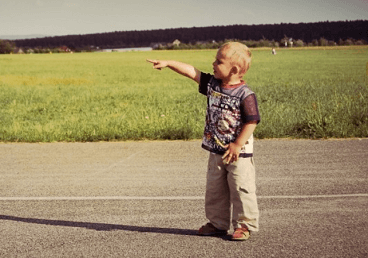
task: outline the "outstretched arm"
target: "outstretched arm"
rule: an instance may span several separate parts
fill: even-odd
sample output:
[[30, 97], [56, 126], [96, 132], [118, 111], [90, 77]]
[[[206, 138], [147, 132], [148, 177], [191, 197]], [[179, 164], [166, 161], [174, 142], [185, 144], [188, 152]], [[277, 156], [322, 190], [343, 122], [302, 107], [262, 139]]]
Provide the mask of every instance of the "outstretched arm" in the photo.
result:
[[153, 68], [155, 69], [159, 69], [167, 67], [174, 71], [191, 79], [195, 81], [199, 84], [200, 82], [200, 76], [201, 72], [197, 69], [191, 65], [184, 63], [176, 61], [170, 60], [153, 60], [147, 59], [147, 62], [149, 62], [153, 64]]

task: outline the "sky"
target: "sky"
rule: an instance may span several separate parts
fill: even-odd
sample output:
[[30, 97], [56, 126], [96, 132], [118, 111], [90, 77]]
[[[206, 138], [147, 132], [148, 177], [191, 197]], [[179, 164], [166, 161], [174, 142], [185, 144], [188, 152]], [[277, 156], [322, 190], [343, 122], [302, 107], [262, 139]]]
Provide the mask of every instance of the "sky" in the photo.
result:
[[324, 21], [368, 20], [368, 0], [225, 0], [128, 0], [0, 0], [0, 35], [45, 35], [49, 36], [102, 33], [116, 31], [149, 30], [173, 28], [183, 28], [232, 25], [236, 24], [247, 25], [257, 24], [304, 23]]

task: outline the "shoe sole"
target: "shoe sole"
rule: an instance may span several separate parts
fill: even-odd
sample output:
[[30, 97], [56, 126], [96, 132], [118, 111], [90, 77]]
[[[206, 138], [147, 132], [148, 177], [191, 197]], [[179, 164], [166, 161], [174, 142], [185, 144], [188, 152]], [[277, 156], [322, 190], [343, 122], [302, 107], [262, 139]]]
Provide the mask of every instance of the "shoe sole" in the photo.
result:
[[246, 240], [250, 238], [250, 234], [248, 231], [247, 233], [243, 233], [242, 236], [243, 237], [236, 237], [232, 236], [232, 240], [237, 241], [242, 241]]
[[232, 238], [233, 241], [244, 241], [249, 239], [249, 237], [245, 237], [241, 238]]

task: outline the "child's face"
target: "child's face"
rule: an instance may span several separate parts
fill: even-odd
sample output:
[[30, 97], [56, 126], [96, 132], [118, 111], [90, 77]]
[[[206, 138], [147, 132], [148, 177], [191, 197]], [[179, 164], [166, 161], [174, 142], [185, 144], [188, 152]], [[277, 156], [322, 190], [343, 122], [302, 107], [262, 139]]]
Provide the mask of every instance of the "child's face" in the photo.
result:
[[231, 76], [231, 71], [233, 67], [231, 63], [231, 61], [224, 53], [223, 54], [224, 50], [219, 50], [217, 53], [215, 61], [213, 63], [214, 76], [217, 80], [218, 79], [225, 81], [228, 80]]

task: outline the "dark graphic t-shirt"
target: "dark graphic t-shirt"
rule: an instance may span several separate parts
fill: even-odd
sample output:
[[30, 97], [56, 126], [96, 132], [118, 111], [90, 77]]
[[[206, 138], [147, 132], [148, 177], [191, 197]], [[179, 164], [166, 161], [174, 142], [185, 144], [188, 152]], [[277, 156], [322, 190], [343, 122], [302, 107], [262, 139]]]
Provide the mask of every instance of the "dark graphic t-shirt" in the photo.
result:
[[[207, 96], [207, 107], [206, 122], [202, 145], [203, 148], [211, 152], [222, 155], [226, 150], [223, 146], [235, 141], [237, 137], [240, 133], [243, 125], [250, 121], [255, 121], [260, 122], [260, 117], [256, 97], [254, 93], [245, 83], [235, 87], [221, 87], [221, 82], [209, 74], [202, 73], [199, 88], [199, 92]], [[253, 134], [241, 150], [240, 157], [250, 157], [253, 153]]]

